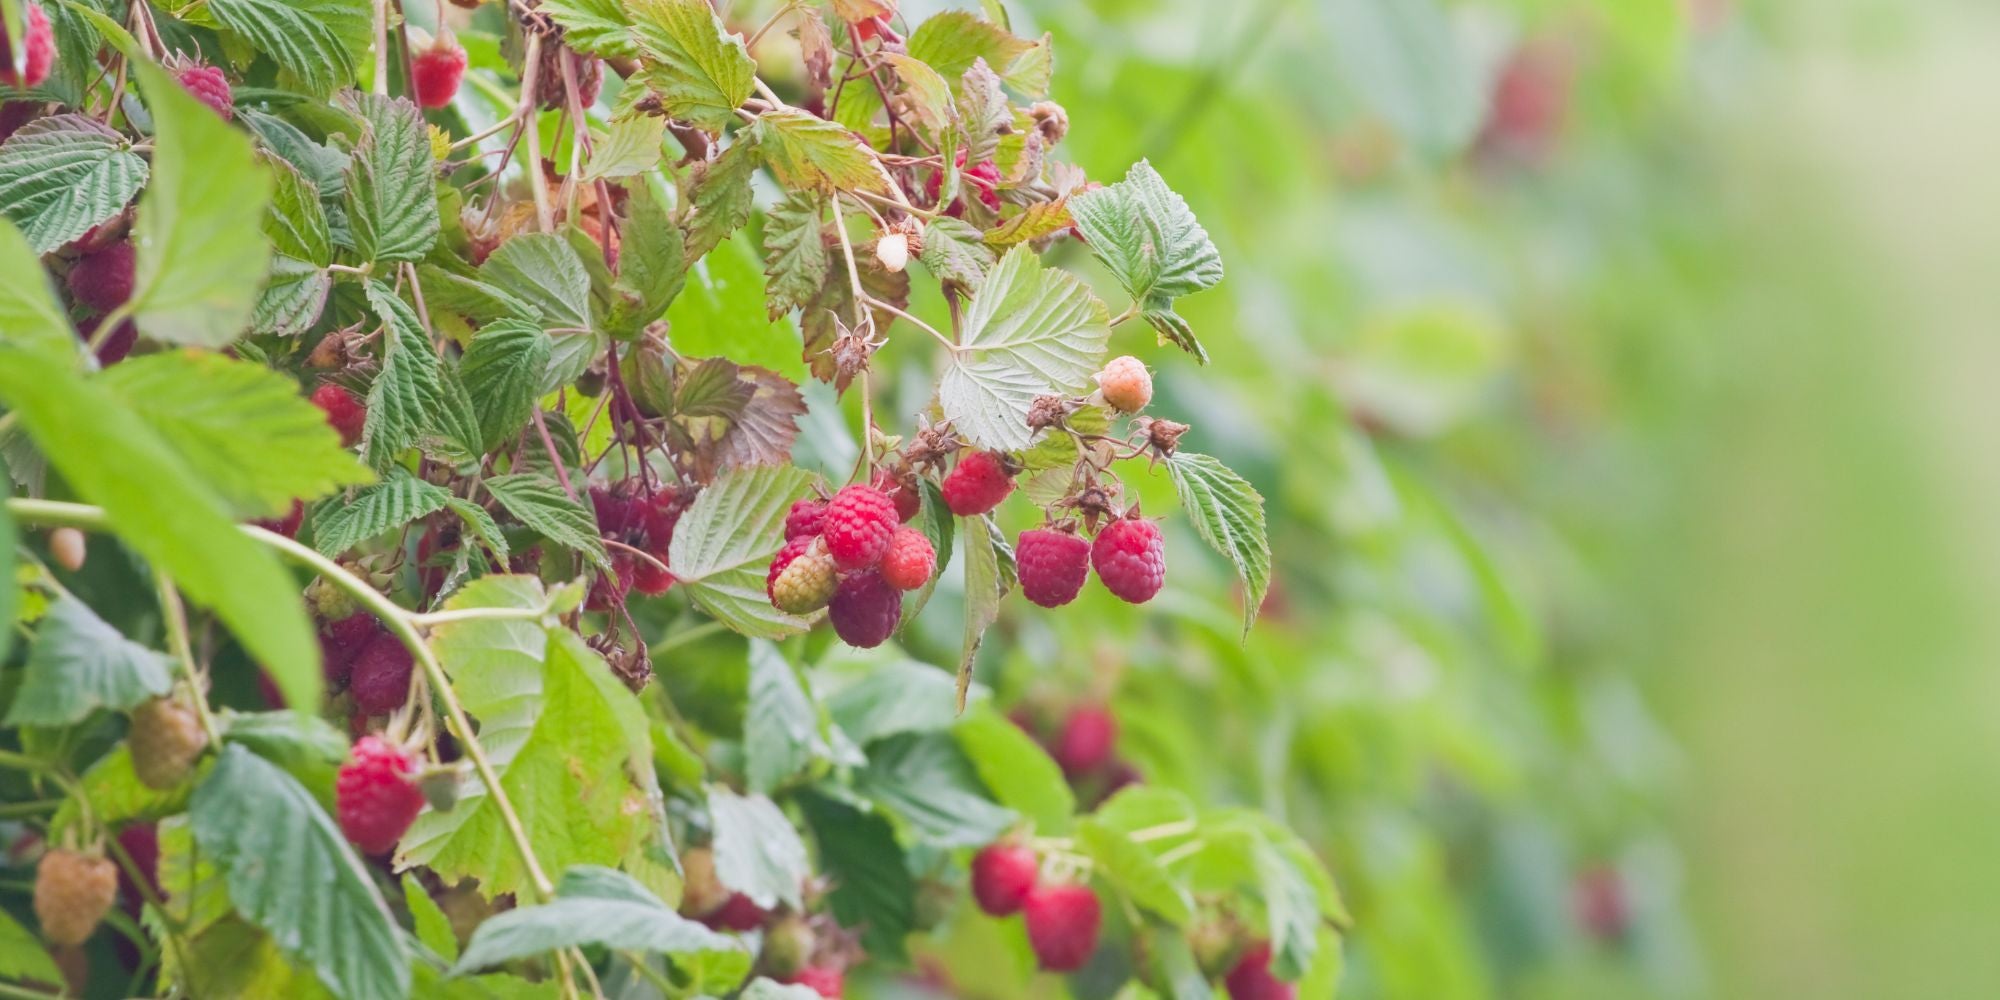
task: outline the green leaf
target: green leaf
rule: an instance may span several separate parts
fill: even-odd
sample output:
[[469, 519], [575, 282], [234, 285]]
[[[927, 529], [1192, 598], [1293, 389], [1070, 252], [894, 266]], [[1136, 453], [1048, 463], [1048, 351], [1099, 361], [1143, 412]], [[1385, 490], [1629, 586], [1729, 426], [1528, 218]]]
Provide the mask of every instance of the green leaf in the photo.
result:
[[984, 234], [984, 242], [997, 247], [1005, 247], [1035, 241], [1068, 228], [1072, 222], [1065, 203], [1061, 200], [1033, 204], [994, 229]]
[[793, 192], [768, 211], [763, 232], [765, 252], [768, 304], [768, 314], [772, 319], [808, 302], [817, 294], [827, 278], [831, 265], [823, 234], [826, 198], [811, 192]]
[[689, 171], [683, 194], [684, 210], [682, 225], [686, 233], [686, 261], [698, 261], [746, 223], [754, 204], [753, 179], [761, 158], [755, 133], [738, 131], [732, 145], [713, 162], [697, 165]]
[[1312, 966], [1318, 943], [1318, 905], [1312, 886], [1291, 860], [1267, 841], [1253, 848], [1253, 859], [1266, 912], [1272, 946], [1272, 970], [1280, 979], [1295, 980]]
[[819, 730], [819, 715], [795, 671], [776, 647], [763, 639], [750, 641], [748, 694], [744, 730], [745, 775], [747, 788], [754, 793], [768, 793], [799, 772], [817, 755], [826, 756], [829, 752]]
[[237, 339], [250, 319], [272, 254], [261, 227], [272, 186], [270, 173], [257, 158], [252, 143], [154, 63], [140, 61], [130, 65], [144, 92], [156, 126], [151, 182], [140, 199], [133, 237], [137, 250], [133, 293], [129, 305], [140, 331], [154, 340], [219, 348]]
[[1016, 450], [1027, 447], [1033, 439], [1025, 420], [1032, 401], [1043, 394], [1081, 394], [1100, 365], [1110, 336], [1107, 309], [1076, 276], [1042, 266], [1030, 248], [1018, 245], [999, 261], [966, 309], [960, 350], [940, 383], [940, 405], [957, 430], [977, 445], [996, 450]]
[[353, 82], [359, 55], [368, 50], [372, 8], [368, 0], [208, 0], [207, 9], [218, 23], [244, 37], [316, 97], [324, 97], [337, 88]]
[[1068, 782], [1050, 755], [1018, 726], [992, 710], [974, 710], [953, 729], [956, 739], [996, 801], [1033, 822], [1038, 833], [1057, 836], [1068, 829], [1077, 804]]
[[863, 813], [846, 804], [821, 795], [809, 794], [798, 797], [817, 844], [821, 870], [833, 885], [826, 900], [842, 927], [860, 927], [862, 944], [870, 955], [891, 962], [903, 962], [906, 952], [904, 940], [916, 923], [916, 885], [892, 825], [879, 814]]
[[951, 727], [958, 719], [953, 675], [930, 665], [908, 660], [899, 660], [874, 666], [865, 675], [823, 699], [832, 719], [855, 744], [865, 747], [875, 741], [902, 733], [934, 731]]
[[400, 467], [391, 467], [379, 484], [360, 490], [344, 503], [327, 503], [316, 508], [312, 521], [314, 546], [325, 555], [340, 555], [360, 543], [434, 513], [447, 505], [451, 494], [443, 488], [418, 479]]
[[1175, 332], [1161, 329], [1172, 340], [1205, 363], [1207, 355], [1171, 310], [1172, 299], [1214, 286], [1224, 277], [1219, 253], [1183, 199], [1170, 189], [1146, 160], [1139, 161], [1119, 183], [1073, 196], [1069, 201], [1070, 214], [1096, 256], [1147, 311], [1162, 314], [1161, 321], [1148, 317], [1157, 327], [1170, 315]]
[[746, 895], [761, 908], [771, 909], [781, 902], [796, 909], [801, 905], [801, 885], [810, 872], [805, 848], [789, 819], [770, 799], [762, 795], [740, 796], [724, 787], [714, 786], [709, 789], [709, 808], [713, 825], [716, 875], [724, 886]]
[[483, 325], [468, 345], [459, 372], [480, 426], [482, 451], [491, 452], [514, 438], [529, 423], [551, 352], [550, 340], [538, 326], [521, 320], [499, 319]]
[[354, 151], [347, 183], [347, 204], [356, 250], [364, 260], [380, 263], [421, 260], [434, 246], [441, 230], [434, 183], [435, 167], [426, 126], [418, 107], [408, 99], [350, 92], [341, 96], [340, 103], [362, 121], [363, 134]]
[[[822, 995], [812, 987], [793, 984], [781, 984], [769, 978], [760, 977], [753, 981], [738, 995], [737, 1000], [817, 1000]], [[883, 954], [875, 949], [869, 948], [871, 954]]]
[[536, 9], [563, 28], [563, 45], [578, 52], [610, 58], [631, 58], [640, 54], [629, 30], [629, 18], [623, 0], [544, 0]]
[[1232, 563], [1245, 587], [1244, 628], [1246, 633], [1257, 617], [1269, 586], [1271, 563], [1263, 498], [1248, 482], [1213, 457], [1189, 452], [1178, 452], [1167, 461], [1168, 470], [1180, 502], [1198, 536]]
[[570, 498], [557, 482], [539, 474], [524, 473], [489, 477], [483, 481], [485, 487], [508, 512], [542, 536], [562, 546], [582, 553], [598, 566], [609, 571], [611, 565], [591, 509], [579, 501]]
[[808, 628], [808, 621], [781, 613], [771, 605], [764, 586], [769, 561], [782, 545], [782, 524], [792, 502], [805, 495], [813, 476], [791, 465], [730, 469], [702, 491], [677, 524], [668, 561], [672, 572], [699, 607], [731, 629], [755, 637], [773, 639]]
[[581, 864], [566, 871], [554, 899], [544, 904], [517, 908], [485, 919], [473, 934], [455, 968], [459, 974], [547, 952], [585, 945], [599, 945], [613, 949], [674, 955], [703, 953], [742, 954], [746, 969], [749, 958], [739, 941], [678, 915], [636, 880], [611, 868]]
[[1332, 43], [1326, 59], [1365, 109], [1389, 124], [1415, 148], [1434, 160], [1456, 153], [1472, 140], [1487, 110], [1488, 93], [1478, 59], [1464, 49], [1445, 6], [1434, 0], [1333, 0], [1315, 8], [1325, 24], [1325, 35]]
[[87, 812], [93, 823], [115, 828], [129, 822], [151, 822], [184, 811], [192, 790], [186, 781], [175, 788], [163, 791], [150, 788], [138, 780], [127, 744], [120, 743], [90, 766], [80, 778], [81, 801], [74, 795], [65, 798], [50, 821], [51, 839], [58, 840], [76, 828]]
[[479, 454], [480, 430], [463, 388], [448, 374], [414, 311], [384, 283], [370, 278], [364, 288], [369, 305], [383, 321], [383, 365], [369, 389], [361, 447], [362, 456], [372, 468], [383, 470], [408, 447], [427, 441], [441, 443], [447, 455], [469, 456]]
[[637, 179], [625, 185], [628, 192], [619, 273], [613, 285], [613, 304], [606, 325], [613, 336], [629, 340], [660, 316], [682, 291], [688, 272], [687, 237], [664, 208], [650, 183]]
[[956, 80], [980, 58], [993, 67], [1007, 67], [1035, 44], [1011, 35], [1007, 30], [968, 11], [951, 10], [937, 14], [925, 20], [910, 36], [907, 47], [910, 56], [920, 60], [946, 79]]
[[222, 721], [222, 737], [227, 742], [241, 744], [290, 773], [313, 791], [331, 796], [336, 770], [349, 754], [349, 736], [317, 715], [286, 710], [226, 715]]
[[263, 230], [278, 254], [312, 265], [323, 266], [332, 260], [332, 245], [326, 217], [317, 186], [288, 161], [273, 155], [267, 155], [263, 158], [275, 181], [273, 196], [263, 223]]
[[281, 516], [295, 499], [311, 501], [345, 486], [372, 482], [373, 476], [345, 449], [320, 410], [301, 396], [291, 379], [263, 366], [217, 354], [174, 352], [135, 357], [104, 371], [95, 378], [148, 421], [188, 465], [247, 517]]
[[474, 536], [490, 550], [497, 562], [505, 563], [509, 557], [510, 547], [497, 523], [481, 506], [456, 496], [450, 496], [446, 502], [447, 507], [457, 514]]
[[976, 656], [986, 630], [997, 619], [1001, 601], [1014, 584], [1014, 566], [1012, 550], [990, 515], [960, 518], [956, 533], [964, 558], [966, 616], [961, 656], [957, 672], [958, 703], [961, 710], [965, 704]]
[[217, 766], [194, 792], [190, 813], [197, 844], [226, 871], [229, 896], [237, 911], [268, 933], [281, 950], [309, 964], [330, 989], [345, 998], [402, 998], [409, 993], [409, 959], [392, 917], [361, 860], [311, 795], [287, 774], [237, 745], [224, 748]]
[[415, 875], [406, 873], [400, 880], [404, 891], [405, 905], [411, 915], [415, 933], [421, 943], [447, 962], [455, 962], [459, 955], [459, 946], [456, 935], [446, 915]]
[[904, 85], [904, 92], [910, 100], [910, 108], [915, 117], [929, 128], [933, 134], [942, 134], [955, 120], [956, 108], [949, 83], [939, 72], [919, 59], [905, 54], [886, 51], [882, 57], [892, 68]]
[[[0, 662], [6, 662], [14, 641], [16, 623], [20, 620], [22, 591], [17, 578], [19, 562], [16, 550], [18, 537], [14, 521], [4, 504], [0, 501]], [[4, 459], [0, 458], [0, 484], [11, 484]], [[10, 485], [6, 492], [12, 493]]]
[[635, 79], [659, 95], [671, 117], [718, 133], [735, 118], [735, 109], [752, 94], [755, 66], [740, 37], [728, 32], [705, 0], [628, 0], [626, 6], [634, 22], [631, 31], [643, 58], [641, 72]]
[[941, 215], [927, 225], [923, 234], [923, 249], [918, 259], [938, 280], [958, 285], [966, 291], [977, 292], [996, 260], [995, 252], [985, 243], [979, 230], [961, 220]]
[[606, 132], [597, 137], [581, 177], [582, 181], [591, 182], [603, 179], [629, 177], [644, 174], [657, 168], [661, 159], [666, 120], [652, 116], [641, 116], [611, 123]]
[[261, 292], [251, 318], [252, 332], [295, 338], [309, 329], [320, 317], [332, 288], [331, 274], [322, 267], [281, 254], [273, 257], [270, 275]]
[[805, 377], [806, 370], [800, 355], [800, 339], [789, 318], [768, 316], [765, 280], [748, 237], [729, 240], [696, 265], [685, 288], [667, 312], [672, 346], [683, 357], [717, 357], [768, 369], [795, 381]]
[[163, 654], [128, 640], [81, 601], [66, 595], [59, 597], [45, 612], [29, 651], [22, 681], [4, 720], [5, 725], [63, 726], [80, 721], [97, 709], [127, 710], [152, 697], [165, 694], [171, 685], [171, 661]]
[[550, 233], [529, 233], [512, 238], [498, 247], [481, 267], [481, 278], [538, 310], [551, 339], [550, 361], [539, 386], [543, 394], [576, 380], [607, 344], [603, 335], [593, 329], [590, 274], [575, 250], [561, 235]]
[[36, 253], [46, 253], [76, 239], [119, 212], [144, 186], [149, 172], [145, 159], [130, 149], [130, 142], [116, 131], [84, 114], [60, 114], [37, 119], [21, 127], [0, 148], [0, 213], [19, 227]]
[[4, 910], [0, 910], [0, 977], [24, 981], [31, 980], [49, 984], [61, 984], [65, 977], [36, 937]]
[[1192, 919], [1193, 907], [1187, 890], [1176, 882], [1150, 851], [1127, 834], [1110, 828], [1097, 821], [1087, 819], [1076, 824], [1075, 839], [1077, 847], [1095, 862], [1096, 873], [1134, 903], [1175, 926], [1183, 926]]
[[222, 499], [180, 462], [159, 434], [103, 387], [78, 376], [69, 364], [23, 347], [49, 335], [16, 330], [0, 344], [0, 398], [10, 404], [20, 423], [80, 498], [103, 507], [123, 542], [172, 577], [191, 598], [215, 610], [253, 658], [272, 672], [290, 705], [317, 705], [322, 685], [316, 647], [295, 584], [271, 553], [233, 525]]
[[0, 221], [0, 272], [12, 276], [12, 280], [0, 283], [0, 346], [32, 351], [46, 358], [58, 361], [73, 361], [81, 355], [80, 343], [59, 303], [35, 252], [12, 225]]
[[931, 846], [942, 848], [981, 846], [991, 842], [1017, 820], [1014, 811], [995, 804], [973, 768], [949, 732], [899, 735], [876, 745], [866, 768], [856, 774], [854, 790], [903, 822], [917, 836]]
[[854, 191], [881, 192], [888, 190], [887, 179], [866, 147], [848, 129], [803, 110], [789, 107], [772, 110], [760, 115], [753, 125], [763, 157], [780, 184], [789, 190]]

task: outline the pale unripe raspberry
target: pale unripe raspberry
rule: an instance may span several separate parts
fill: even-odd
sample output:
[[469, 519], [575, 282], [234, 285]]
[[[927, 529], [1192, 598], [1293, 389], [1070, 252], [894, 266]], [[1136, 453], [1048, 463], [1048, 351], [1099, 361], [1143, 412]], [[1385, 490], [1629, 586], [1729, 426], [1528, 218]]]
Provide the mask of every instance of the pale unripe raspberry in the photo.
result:
[[80, 530], [68, 527], [51, 530], [48, 542], [51, 556], [59, 566], [71, 572], [75, 572], [81, 569], [85, 562], [87, 553], [87, 540]]
[[875, 254], [878, 262], [888, 271], [892, 273], [903, 271], [907, 265], [909, 257], [909, 244], [907, 236], [899, 232], [894, 232], [883, 235], [876, 243]]
[[781, 571], [770, 588], [774, 607], [793, 615], [807, 614], [826, 606], [838, 585], [837, 568], [833, 559], [823, 545], [814, 545], [793, 560]]
[[1106, 404], [1121, 412], [1132, 413], [1144, 409], [1151, 399], [1153, 390], [1152, 378], [1144, 363], [1135, 357], [1127, 355], [1113, 359], [1095, 376]]
[[153, 698], [133, 709], [127, 741], [135, 773], [143, 785], [156, 790], [174, 789], [185, 780], [209, 741], [195, 710], [172, 698]]
[[118, 884], [116, 865], [102, 855], [55, 848], [43, 855], [38, 864], [33, 894], [33, 906], [45, 939], [55, 946], [79, 945], [91, 936], [115, 900]]

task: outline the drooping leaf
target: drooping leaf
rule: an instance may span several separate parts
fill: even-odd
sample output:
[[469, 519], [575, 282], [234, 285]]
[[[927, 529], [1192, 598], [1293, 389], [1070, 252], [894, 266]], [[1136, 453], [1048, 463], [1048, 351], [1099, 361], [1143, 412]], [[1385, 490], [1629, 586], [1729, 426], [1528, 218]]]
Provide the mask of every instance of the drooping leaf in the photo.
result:
[[486, 478], [482, 483], [509, 513], [550, 541], [583, 554], [600, 567], [609, 570], [611, 566], [593, 512], [587, 505], [567, 495], [558, 482], [536, 473], [520, 473]]
[[415, 933], [421, 943], [447, 962], [455, 962], [459, 954], [459, 944], [449, 919], [415, 875], [405, 874], [400, 881], [404, 889], [405, 907], [411, 915]]
[[1012, 550], [990, 515], [960, 518], [955, 534], [964, 555], [966, 617], [961, 655], [957, 673], [957, 701], [961, 711], [965, 706], [976, 656], [986, 630], [998, 617], [1000, 602], [1014, 584], [1014, 563]]
[[1079, 849], [1094, 862], [1097, 875], [1119, 890], [1120, 894], [1156, 916], [1175, 926], [1185, 925], [1193, 916], [1193, 905], [1186, 888], [1176, 882], [1152, 852], [1124, 832], [1112, 829], [1097, 821], [1086, 819], [1077, 824], [1074, 839]]
[[1198, 536], [1232, 563], [1245, 588], [1245, 631], [1254, 623], [1269, 586], [1271, 560], [1262, 496], [1246, 481], [1211, 456], [1179, 451], [1166, 462], [1181, 504]]
[[468, 345], [460, 366], [460, 375], [480, 426], [483, 451], [493, 451], [515, 437], [529, 421], [548, 363], [551, 347], [545, 332], [534, 324], [514, 319], [500, 319], [484, 324]]
[[1018, 726], [987, 708], [969, 712], [953, 731], [957, 741], [996, 801], [1032, 821], [1042, 835], [1059, 835], [1068, 829], [1076, 803], [1069, 783], [1052, 757]]
[[79, 237], [117, 213], [140, 191], [149, 176], [146, 160], [130, 149], [131, 142], [111, 128], [83, 114], [62, 114], [40, 118], [21, 127], [0, 148], [0, 213], [17, 226], [37, 253], [47, 253]]
[[627, 183], [626, 223], [623, 227], [619, 273], [613, 285], [611, 316], [605, 321], [610, 334], [620, 339], [631, 339], [669, 308], [684, 287], [689, 267], [685, 232], [674, 222], [651, 185], [642, 179]]
[[1311, 885], [1287, 857], [1270, 843], [1260, 843], [1254, 848], [1253, 859], [1259, 883], [1258, 889], [1265, 905], [1272, 943], [1272, 972], [1281, 978], [1296, 979], [1312, 966], [1318, 943], [1318, 909]]
[[870, 152], [844, 127], [800, 109], [780, 108], [761, 114], [754, 123], [759, 148], [769, 168], [787, 190], [852, 191], [881, 192], [888, 189], [888, 181]]
[[738, 132], [731, 146], [712, 162], [697, 165], [689, 171], [683, 190], [683, 214], [681, 223], [686, 234], [686, 260], [691, 263], [701, 259], [746, 223], [754, 203], [753, 177], [761, 159], [755, 132]]
[[1075, 276], [1042, 266], [1031, 250], [1018, 245], [999, 261], [965, 311], [960, 345], [939, 387], [940, 404], [959, 432], [981, 447], [1014, 451], [1032, 443], [1025, 418], [1035, 397], [1080, 392], [1101, 363], [1110, 334], [1106, 309]]
[[763, 640], [750, 641], [748, 698], [744, 726], [745, 775], [747, 788], [754, 793], [770, 793], [784, 781], [801, 771], [815, 756], [829, 753], [819, 731], [819, 717], [812, 701], [789, 663], [775, 646]]
[[544, 904], [517, 908], [484, 920], [473, 934], [455, 968], [460, 974], [539, 954], [584, 945], [596, 945], [642, 953], [686, 954], [709, 953], [740, 955], [746, 969], [750, 959], [740, 942], [677, 914], [647, 888], [624, 873], [601, 866], [579, 865], [565, 872], [555, 898]]
[[332, 260], [332, 244], [325, 213], [317, 186], [292, 164], [279, 157], [266, 155], [264, 160], [274, 179], [273, 197], [263, 223], [263, 230], [278, 254], [312, 265], [324, 266]]
[[820, 868], [834, 885], [826, 900], [842, 926], [860, 928], [863, 944], [871, 956], [895, 963], [906, 954], [904, 939], [916, 923], [916, 886], [892, 825], [880, 815], [860, 812], [847, 804], [822, 795], [808, 794], [798, 799], [819, 848]]
[[626, 6], [633, 20], [632, 35], [643, 58], [643, 69], [634, 82], [642, 82], [660, 97], [672, 117], [718, 133], [735, 118], [734, 112], [752, 93], [755, 67], [740, 37], [727, 32], [718, 16], [704, 0], [628, 0]]
[[[1000, 79], [984, 58], [975, 58], [960, 74], [956, 105], [966, 163], [973, 164], [996, 160], [1000, 151], [1002, 134], [1013, 131], [1014, 113], [1009, 104]], [[956, 176], [955, 172], [940, 189], [940, 200], [949, 200], [956, 189], [952, 179]]]
[[983, 236], [985, 242], [996, 247], [1005, 247], [1041, 239], [1068, 228], [1072, 223], [1065, 200], [1034, 203]]
[[435, 168], [428, 135], [420, 110], [409, 99], [350, 93], [342, 95], [341, 102], [362, 122], [363, 134], [354, 151], [347, 186], [347, 206], [357, 251], [363, 259], [381, 263], [421, 260], [431, 249], [439, 236], [440, 225], [434, 181]]
[[676, 525], [669, 562], [672, 572], [702, 609], [732, 629], [755, 637], [773, 639], [804, 629], [808, 622], [775, 610], [765, 592], [765, 575], [771, 558], [781, 546], [783, 521], [791, 503], [806, 494], [812, 475], [791, 465], [727, 470], [698, 496]]
[[386, 472], [381, 483], [360, 490], [343, 502], [329, 502], [316, 508], [312, 521], [314, 547], [328, 555], [340, 555], [358, 544], [443, 509], [451, 497], [450, 491], [419, 479], [398, 467]]
[[823, 234], [826, 199], [811, 192], [794, 192], [769, 210], [763, 231], [769, 315], [774, 318], [810, 300], [818, 291], [827, 278], [831, 264]]
[[[14, 639], [14, 625], [19, 620], [22, 602], [22, 590], [17, 577], [19, 561], [16, 551], [17, 532], [13, 517], [0, 502], [0, 661], [4, 661], [11, 650]], [[0, 458], [0, 484], [10, 483], [4, 458]]]
[[1205, 363], [1207, 355], [1171, 310], [1173, 299], [1214, 286], [1224, 277], [1220, 255], [1184, 200], [1171, 190], [1147, 161], [1141, 160], [1116, 184], [1073, 196], [1068, 209], [1091, 249], [1146, 312], [1160, 315], [1147, 317], [1164, 336]]
[[914, 116], [934, 134], [941, 134], [955, 122], [957, 110], [949, 83], [937, 70], [912, 55], [890, 52], [882, 56], [902, 82]]
[[78, 722], [97, 709], [125, 710], [166, 692], [171, 684], [171, 661], [165, 655], [127, 639], [82, 602], [65, 594], [54, 601], [44, 615], [29, 650], [22, 680], [4, 720], [4, 725], [60, 726]]
[[368, 0], [209, 0], [207, 10], [223, 27], [236, 32], [265, 54], [313, 95], [323, 97], [354, 80], [359, 57], [368, 47], [372, 8]]
[[761, 795], [741, 796], [719, 786], [709, 788], [709, 808], [713, 824], [716, 875], [724, 886], [746, 895], [761, 908], [770, 909], [781, 903], [798, 908], [802, 881], [809, 873], [806, 850], [790, 820], [769, 798]]
[[900, 820], [920, 840], [939, 848], [982, 846], [992, 841], [1018, 818], [1012, 810], [996, 804], [950, 733], [935, 732], [899, 735], [875, 745], [867, 766], [855, 776], [854, 790]]

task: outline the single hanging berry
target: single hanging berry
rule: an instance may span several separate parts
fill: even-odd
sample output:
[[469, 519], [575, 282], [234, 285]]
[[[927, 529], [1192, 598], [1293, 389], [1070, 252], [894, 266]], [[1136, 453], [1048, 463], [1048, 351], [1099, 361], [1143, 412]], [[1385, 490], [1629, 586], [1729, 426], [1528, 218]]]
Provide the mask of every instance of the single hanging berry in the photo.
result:
[[33, 892], [33, 908], [41, 925], [43, 937], [51, 944], [61, 946], [79, 945], [89, 938], [115, 901], [118, 889], [117, 865], [102, 855], [58, 848], [46, 852], [38, 862]]
[[1118, 727], [1115, 719], [1105, 706], [1083, 705], [1072, 710], [1066, 718], [1055, 745], [1051, 749], [1051, 755], [1062, 768], [1065, 774], [1072, 777], [1095, 770], [1110, 759], [1116, 742]]
[[971, 865], [971, 891], [980, 909], [991, 916], [1006, 916], [1020, 911], [1028, 894], [1035, 886], [1038, 878], [1039, 861], [1033, 850], [1018, 844], [1003, 842], [987, 846], [975, 855]]
[[879, 568], [884, 581], [898, 590], [909, 591], [920, 589], [929, 582], [936, 570], [936, 553], [929, 540], [922, 532], [903, 526], [893, 533]]
[[774, 607], [789, 614], [804, 615], [825, 607], [834, 596], [839, 580], [834, 561], [822, 544], [812, 546], [792, 560], [769, 585], [769, 595]]
[[1129, 518], [1112, 522], [1099, 532], [1092, 549], [1092, 562], [1099, 578], [1114, 595], [1129, 603], [1143, 604], [1156, 596], [1164, 583], [1165, 559], [1163, 539], [1158, 525], [1153, 521], [1137, 518]]
[[829, 502], [822, 528], [828, 550], [841, 568], [847, 570], [873, 569], [887, 549], [890, 536], [900, 522], [893, 503], [881, 490], [869, 485], [856, 484], [845, 487]]
[[324, 412], [329, 423], [340, 435], [344, 447], [352, 447], [361, 439], [366, 419], [366, 409], [363, 403], [345, 388], [331, 383], [318, 387], [311, 396], [312, 403]]
[[852, 575], [841, 581], [829, 605], [829, 617], [840, 639], [850, 645], [859, 648], [871, 648], [881, 645], [894, 633], [901, 616], [902, 593], [884, 582], [880, 574], [875, 572], [865, 572]]
[[135, 266], [135, 251], [132, 242], [121, 240], [102, 249], [82, 256], [74, 264], [66, 277], [66, 285], [73, 299], [81, 305], [101, 313], [113, 310], [130, 299], [133, 289]]
[[226, 119], [233, 119], [233, 93], [226, 76], [220, 67], [196, 64], [187, 66], [178, 71], [177, 78], [182, 87], [204, 104], [210, 107]]
[[703, 920], [714, 928], [745, 932], [755, 930], [762, 926], [767, 913], [745, 894], [737, 892], [731, 894], [727, 901]]
[[48, 545], [51, 558], [64, 569], [70, 572], [76, 572], [82, 569], [88, 556], [87, 538], [80, 530], [69, 527], [54, 528], [49, 534]]
[[56, 57], [56, 49], [51, 24], [46, 14], [38, 3], [30, 2], [25, 5], [25, 31], [22, 60], [18, 67], [12, 62], [11, 55], [13, 48], [4, 24], [0, 22], [0, 84], [11, 86], [32, 87], [38, 86], [48, 77]]
[[353, 746], [348, 761], [341, 766], [336, 779], [337, 818], [344, 834], [367, 855], [386, 854], [407, 830], [424, 804], [423, 792], [411, 778], [416, 764], [404, 750], [374, 735], [361, 737]]
[[162, 697], [143, 702], [132, 711], [127, 743], [135, 774], [143, 785], [156, 790], [167, 790], [180, 786], [209, 742], [195, 710], [176, 700]]
[[803, 536], [821, 534], [828, 505], [827, 501], [809, 497], [794, 502], [788, 512], [784, 527], [784, 536], [788, 541]]
[[451, 103], [455, 97], [468, 64], [467, 54], [448, 31], [429, 45], [413, 55], [411, 63], [411, 84], [415, 99], [420, 106], [433, 109], [445, 107]]
[[1127, 413], [1134, 413], [1144, 409], [1151, 400], [1153, 387], [1151, 374], [1138, 358], [1129, 355], [1111, 359], [1095, 377], [1106, 403], [1116, 410]]
[[1020, 466], [1010, 457], [988, 451], [972, 451], [961, 456], [957, 464], [942, 482], [941, 489], [945, 505], [957, 516], [973, 516], [987, 513], [999, 505], [1014, 489], [1013, 476], [1020, 471]]
[[1040, 969], [1054, 972], [1072, 972], [1082, 967], [1095, 950], [1101, 922], [1101, 906], [1095, 894], [1086, 886], [1073, 883], [1044, 883], [1031, 890], [1025, 898], [1022, 909], [1025, 926]]
[[1017, 572], [1023, 594], [1033, 603], [1046, 608], [1054, 608], [1068, 604], [1078, 596], [1089, 574], [1091, 544], [1078, 535], [1072, 522], [1052, 528], [1031, 529], [1021, 533], [1016, 549]]
[[402, 706], [407, 699], [414, 665], [412, 655], [397, 635], [384, 631], [376, 635], [354, 656], [350, 669], [350, 688], [358, 708], [367, 715], [384, 715]]
[[1297, 993], [1296, 985], [1277, 979], [1270, 967], [1272, 949], [1269, 941], [1260, 941], [1248, 948], [1226, 976], [1224, 984], [1231, 1000], [1295, 1000]]

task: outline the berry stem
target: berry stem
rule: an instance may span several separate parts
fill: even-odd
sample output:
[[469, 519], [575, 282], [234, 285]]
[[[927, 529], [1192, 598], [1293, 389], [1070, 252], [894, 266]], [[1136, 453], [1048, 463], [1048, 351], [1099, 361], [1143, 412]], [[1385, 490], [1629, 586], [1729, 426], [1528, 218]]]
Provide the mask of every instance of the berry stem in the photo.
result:
[[1109, 326], [1115, 328], [1139, 314], [1139, 302], [1135, 300], [1121, 313], [1110, 321]]
[[388, 96], [388, 0], [374, 0], [373, 7], [374, 63], [373, 94]]
[[169, 648], [175, 657], [188, 684], [198, 720], [212, 747], [221, 747], [221, 735], [208, 706], [205, 686], [191, 649], [184, 604], [169, 575], [157, 570], [154, 574], [156, 590], [165, 626]]
[[521, 122], [528, 147], [528, 156], [523, 166], [536, 210], [536, 216], [541, 231], [554, 231], [553, 217], [544, 178], [541, 174], [542, 155], [540, 131], [535, 122], [533, 108], [539, 100], [540, 52], [544, 37], [539, 33], [530, 33], [523, 60], [524, 70], [521, 88]]
[[864, 296], [865, 305], [881, 309], [910, 322], [927, 332], [948, 350], [955, 354], [962, 352], [964, 349], [934, 327], [913, 315], [888, 303], [872, 297]]

